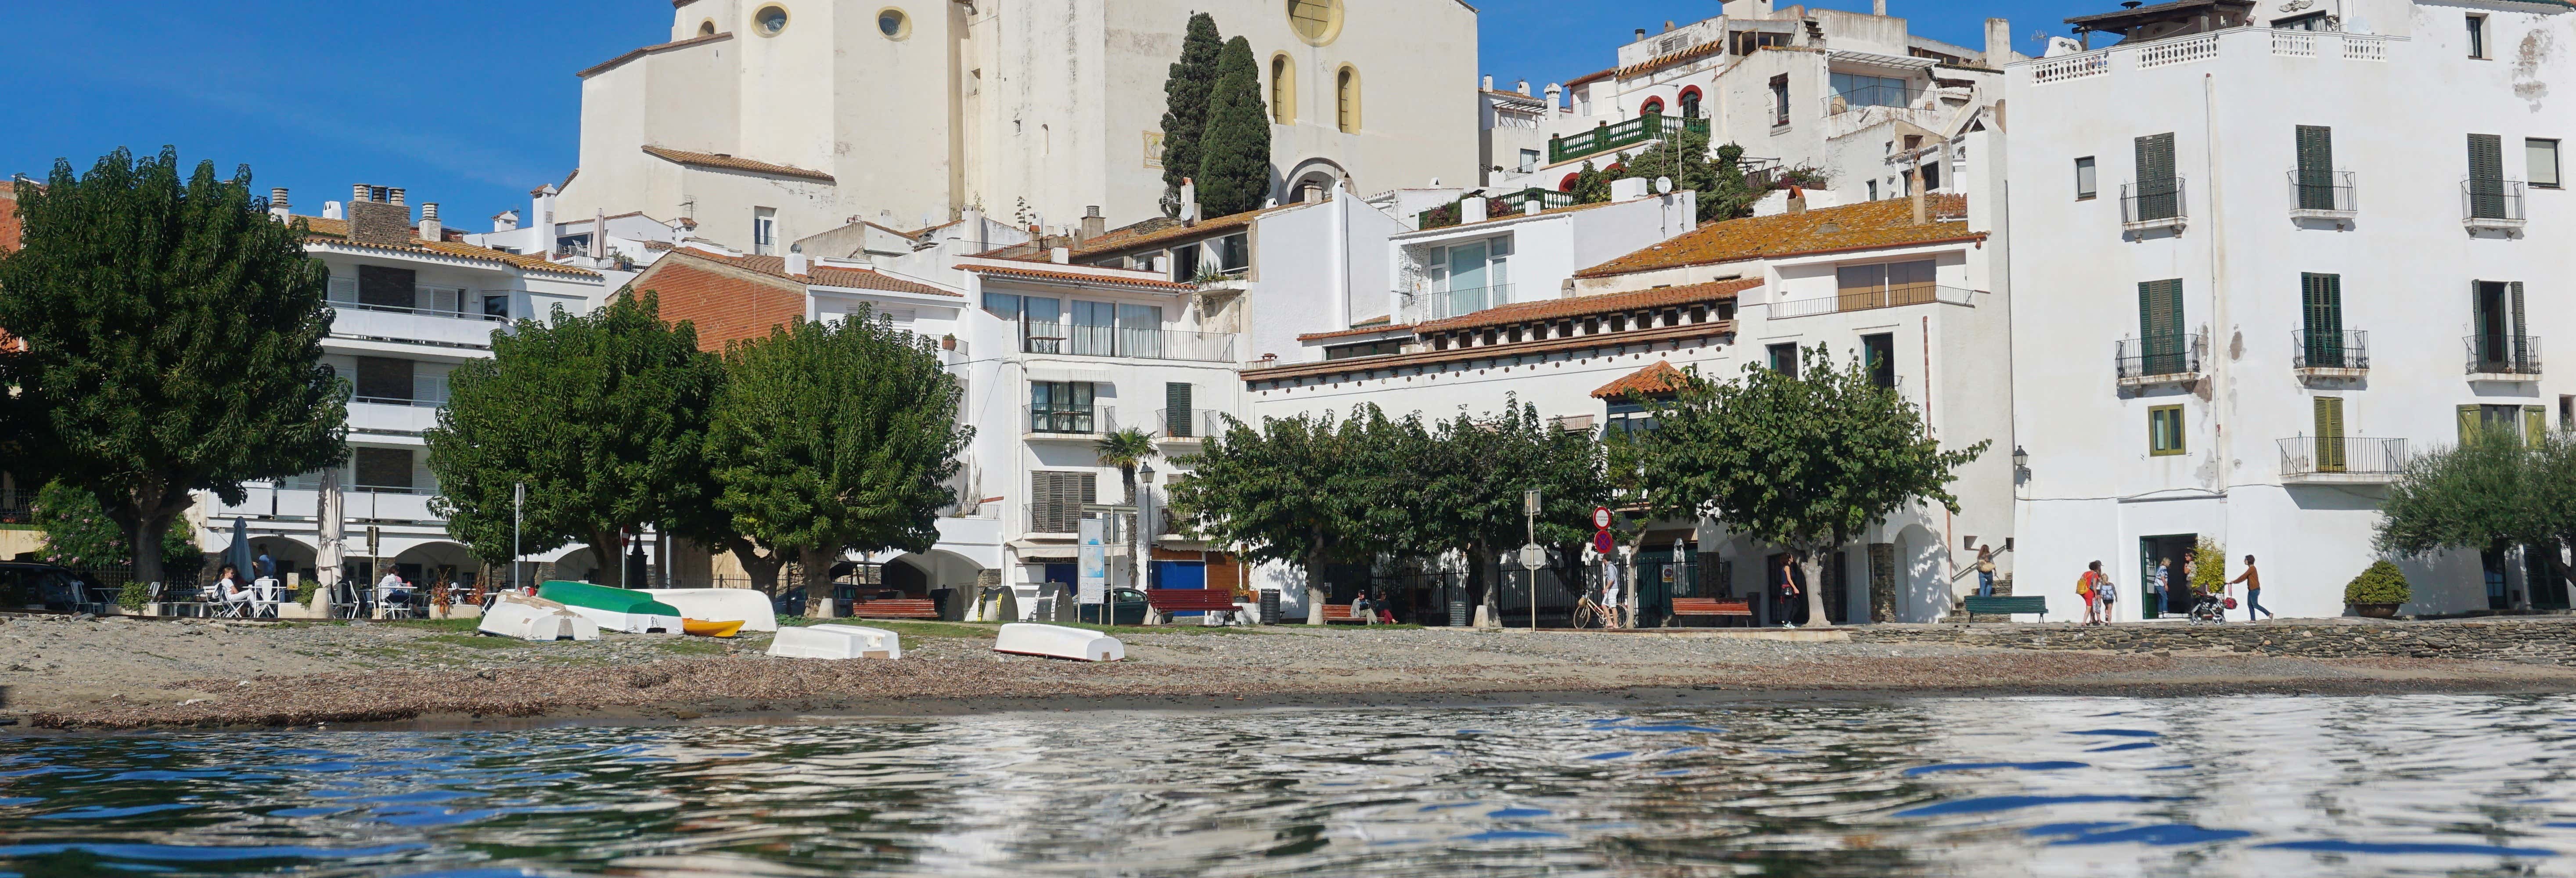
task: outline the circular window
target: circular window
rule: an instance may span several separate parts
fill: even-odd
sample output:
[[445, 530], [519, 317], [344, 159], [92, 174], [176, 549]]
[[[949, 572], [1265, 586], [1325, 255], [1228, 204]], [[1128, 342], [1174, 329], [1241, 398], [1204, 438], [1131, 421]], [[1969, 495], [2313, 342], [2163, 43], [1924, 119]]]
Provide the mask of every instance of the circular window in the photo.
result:
[[1301, 39], [1311, 45], [1322, 46], [1334, 41], [1343, 25], [1344, 9], [1342, 0], [1287, 0], [1287, 11], [1290, 24]]
[[762, 8], [754, 14], [753, 21], [756, 31], [765, 36], [773, 36], [783, 31], [788, 23], [788, 14], [782, 6], [771, 5]]
[[909, 37], [909, 19], [901, 10], [888, 8], [881, 11], [876, 19], [881, 33], [888, 38], [899, 40]]

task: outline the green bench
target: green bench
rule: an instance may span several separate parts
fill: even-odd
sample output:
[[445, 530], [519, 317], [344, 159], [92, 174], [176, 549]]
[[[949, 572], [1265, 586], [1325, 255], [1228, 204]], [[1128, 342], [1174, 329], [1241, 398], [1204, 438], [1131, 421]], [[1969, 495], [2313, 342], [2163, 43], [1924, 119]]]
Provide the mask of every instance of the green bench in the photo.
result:
[[2047, 612], [2045, 596], [1969, 596], [1964, 599], [1966, 612], [1972, 616], [1984, 614], [2006, 615], [2027, 613], [2040, 615], [2043, 622]]

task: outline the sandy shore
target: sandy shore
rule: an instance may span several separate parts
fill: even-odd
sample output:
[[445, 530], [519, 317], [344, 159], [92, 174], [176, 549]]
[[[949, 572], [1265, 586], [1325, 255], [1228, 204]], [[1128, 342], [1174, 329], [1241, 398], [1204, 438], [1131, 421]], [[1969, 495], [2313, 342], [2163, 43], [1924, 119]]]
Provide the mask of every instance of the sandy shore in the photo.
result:
[[16, 618], [0, 624], [0, 683], [9, 693], [1, 714], [38, 729], [398, 725], [462, 727], [558, 722], [759, 720], [808, 715], [935, 715], [994, 710], [1225, 709], [1298, 705], [1478, 704], [1642, 698], [1681, 702], [1768, 697], [1890, 697], [1968, 694], [2180, 695], [2237, 693], [2576, 692], [2576, 668], [2533, 662], [2395, 656], [2318, 658], [2236, 651], [2019, 649], [1934, 643], [1855, 642], [1821, 631], [1802, 641], [1713, 636], [1506, 631], [1273, 628], [1121, 630], [1129, 659], [1106, 665], [991, 654], [991, 625], [907, 624], [904, 660], [833, 662], [769, 658], [766, 634], [721, 641], [653, 635], [612, 635], [587, 643], [526, 643], [422, 624], [273, 624]]

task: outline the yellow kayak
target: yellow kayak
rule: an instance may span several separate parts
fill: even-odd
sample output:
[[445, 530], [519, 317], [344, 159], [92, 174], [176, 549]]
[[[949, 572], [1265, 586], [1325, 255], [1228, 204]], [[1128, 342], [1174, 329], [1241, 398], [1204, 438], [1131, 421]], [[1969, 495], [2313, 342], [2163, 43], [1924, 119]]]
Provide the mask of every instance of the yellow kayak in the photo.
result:
[[682, 626], [686, 635], [722, 638], [729, 638], [735, 636], [745, 623], [741, 621], [710, 621], [691, 619], [683, 619]]

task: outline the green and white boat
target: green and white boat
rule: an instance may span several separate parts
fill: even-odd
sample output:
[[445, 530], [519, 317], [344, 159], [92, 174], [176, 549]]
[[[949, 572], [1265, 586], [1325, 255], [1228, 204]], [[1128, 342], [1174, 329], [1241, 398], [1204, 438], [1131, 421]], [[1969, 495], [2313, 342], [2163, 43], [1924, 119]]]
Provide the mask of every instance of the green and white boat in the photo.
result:
[[629, 633], [682, 633], [682, 615], [678, 609], [642, 591], [568, 581], [554, 580], [541, 583], [537, 597], [563, 604], [566, 608], [595, 622], [600, 629]]

